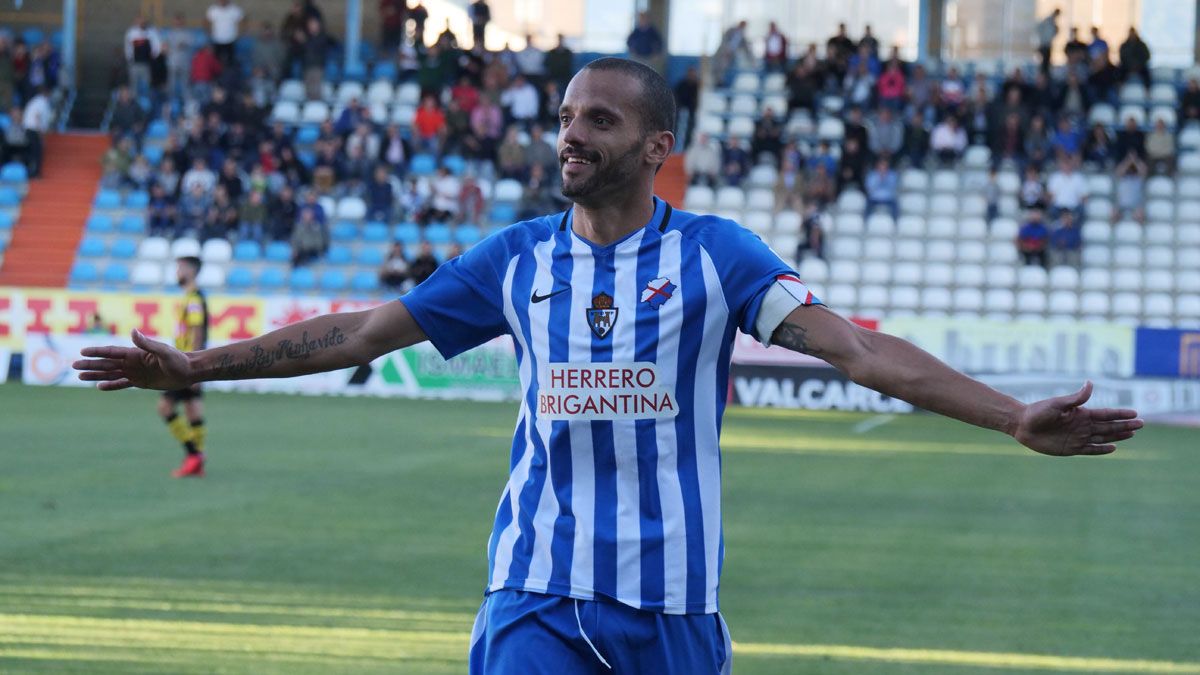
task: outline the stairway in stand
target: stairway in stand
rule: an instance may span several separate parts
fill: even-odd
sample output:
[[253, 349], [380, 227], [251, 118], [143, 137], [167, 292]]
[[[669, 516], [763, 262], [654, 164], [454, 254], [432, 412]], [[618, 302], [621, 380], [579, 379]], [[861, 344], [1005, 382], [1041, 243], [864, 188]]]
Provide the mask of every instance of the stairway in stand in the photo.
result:
[[51, 134], [44, 140], [45, 148], [41, 177], [30, 180], [28, 193], [23, 201], [11, 242], [0, 270], [0, 286], [65, 287], [102, 175], [101, 160], [110, 143], [108, 136], [97, 134]]
[[684, 154], [672, 154], [659, 172], [655, 179], [655, 193], [662, 199], [671, 204], [673, 208], [680, 209], [684, 208], [683, 200], [687, 185], [687, 177], [684, 165]]

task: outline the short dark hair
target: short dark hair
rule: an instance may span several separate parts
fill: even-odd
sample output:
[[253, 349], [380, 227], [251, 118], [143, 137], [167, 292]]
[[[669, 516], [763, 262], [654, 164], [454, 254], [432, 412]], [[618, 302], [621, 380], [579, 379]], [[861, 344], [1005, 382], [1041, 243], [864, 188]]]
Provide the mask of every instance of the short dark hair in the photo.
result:
[[640, 83], [642, 91], [638, 99], [637, 108], [641, 123], [643, 134], [647, 134], [660, 131], [673, 131], [676, 118], [676, 103], [672, 90], [664, 78], [655, 70], [641, 63], [629, 59], [614, 57], [603, 57], [587, 63], [582, 70], [606, 71], [617, 72], [630, 76]]
[[202, 263], [201, 259], [196, 256], [182, 256], [177, 258], [177, 262], [185, 263], [189, 265], [197, 272], [201, 269]]

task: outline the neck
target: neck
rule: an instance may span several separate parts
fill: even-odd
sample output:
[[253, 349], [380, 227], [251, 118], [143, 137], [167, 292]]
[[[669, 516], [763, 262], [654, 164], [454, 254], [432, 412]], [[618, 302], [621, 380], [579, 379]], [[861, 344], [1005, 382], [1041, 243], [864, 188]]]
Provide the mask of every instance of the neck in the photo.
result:
[[603, 203], [585, 205], [577, 202], [572, 221], [572, 229], [578, 235], [591, 242], [600, 246], [605, 246], [620, 240], [635, 231], [645, 226], [654, 213], [653, 186], [652, 182], [643, 182], [640, 187], [604, 199]]
[[197, 290], [197, 284], [193, 281], [183, 285], [183, 290], [187, 293], [191, 293]]

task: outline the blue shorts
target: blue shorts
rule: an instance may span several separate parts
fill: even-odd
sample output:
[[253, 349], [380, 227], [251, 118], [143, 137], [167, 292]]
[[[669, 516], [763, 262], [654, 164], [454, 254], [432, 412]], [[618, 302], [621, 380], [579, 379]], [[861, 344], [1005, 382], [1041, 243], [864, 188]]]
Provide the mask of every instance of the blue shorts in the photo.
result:
[[469, 674], [474, 675], [608, 675], [615, 672], [624, 675], [727, 675], [731, 672], [732, 650], [728, 632], [720, 614], [670, 615], [640, 610], [610, 601], [591, 601], [513, 590], [500, 590], [486, 596], [478, 614], [471, 637]]

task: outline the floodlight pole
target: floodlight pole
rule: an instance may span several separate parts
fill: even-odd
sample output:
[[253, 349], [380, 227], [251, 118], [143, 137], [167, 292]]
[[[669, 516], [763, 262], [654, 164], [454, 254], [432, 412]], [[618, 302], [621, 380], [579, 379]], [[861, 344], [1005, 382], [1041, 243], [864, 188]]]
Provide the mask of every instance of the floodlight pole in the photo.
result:
[[346, 23], [345, 32], [345, 40], [344, 71], [348, 71], [358, 66], [360, 59], [361, 28], [362, 16], [362, 0], [347, 0], [345, 19]]
[[63, 20], [63, 34], [61, 59], [62, 63], [61, 71], [64, 75], [60, 76], [61, 81], [68, 89], [74, 87], [76, 80], [76, 43], [77, 21], [77, 0], [63, 0], [62, 16]]

